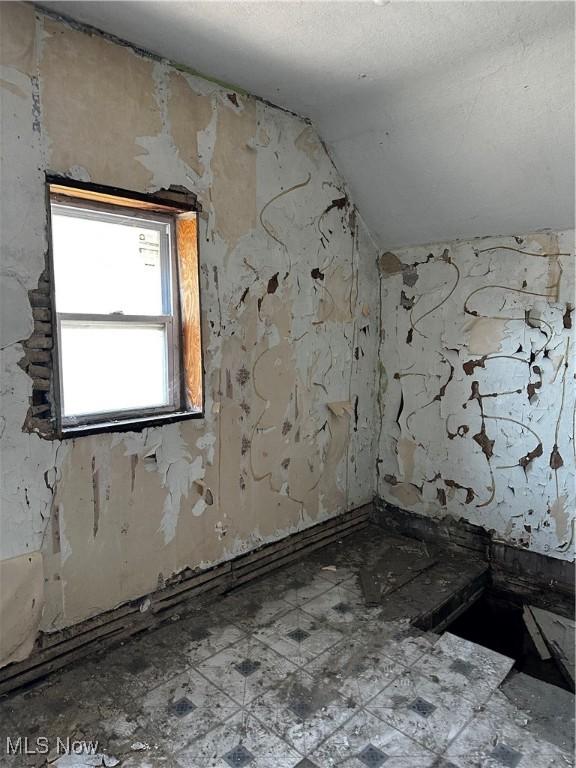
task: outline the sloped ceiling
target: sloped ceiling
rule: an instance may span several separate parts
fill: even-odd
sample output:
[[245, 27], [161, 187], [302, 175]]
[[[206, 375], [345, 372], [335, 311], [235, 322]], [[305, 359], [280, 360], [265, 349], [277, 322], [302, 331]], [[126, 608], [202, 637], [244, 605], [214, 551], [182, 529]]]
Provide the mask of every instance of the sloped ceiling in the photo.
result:
[[574, 226], [574, 5], [570, 2], [320, 2], [218, 2], [53, 2], [45, 5], [210, 76], [219, 78], [311, 119], [330, 148], [370, 229], [382, 247]]

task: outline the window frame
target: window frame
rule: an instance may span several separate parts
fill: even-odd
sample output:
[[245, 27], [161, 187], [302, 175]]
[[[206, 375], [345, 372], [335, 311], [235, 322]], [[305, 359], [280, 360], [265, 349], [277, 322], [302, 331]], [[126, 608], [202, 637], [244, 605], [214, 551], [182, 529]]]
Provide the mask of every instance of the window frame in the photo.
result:
[[[51, 282], [51, 303], [54, 344], [52, 352], [52, 407], [57, 436], [61, 438], [112, 431], [132, 431], [139, 428], [204, 416], [204, 391], [201, 337], [199, 344], [197, 365], [199, 370], [201, 403], [193, 405], [187, 402], [186, 379], [182, 339], [184, 328], [182, 312], [182, 286], [180, 278], [177, 225], [179, 217], [194, 212], [196, 219], [199, 207], [188, 202], [185, 206], [173, 199], [133, 193], [124, 190], [79, 182], [47, 175], [47, 207], [48, 211], [49, 263]], [[57, 291], [51, 226], [53, 206], [61, 212], [68, 207], [71, 216], [97, 220], [117, 221], [122, 218], [129, 226], [131, 221], [141, 219], [161, 231], [161, 250], [163, 315], [134, 315], [86, 313], [61, 313], [57, 311]], [[165, 326], [167, 379], [169, 403], [164, 405], [64, 416], [64, 409], [61, 330], [63, 322], [127, 326]], [[198, 282], [198, 314], [200, 314], [200, 299]], [[198, 236], [196, 231], [196, 258], [198, 253]], [[77, 196], [84, 189], [87, 195]], [[182, 197], [181, 193], [174, 193], [175, 197]], [[53, 186], [58, 188], [57, 192], [52, 191]], [[169, 305], [171, 312], [165, 311]]]

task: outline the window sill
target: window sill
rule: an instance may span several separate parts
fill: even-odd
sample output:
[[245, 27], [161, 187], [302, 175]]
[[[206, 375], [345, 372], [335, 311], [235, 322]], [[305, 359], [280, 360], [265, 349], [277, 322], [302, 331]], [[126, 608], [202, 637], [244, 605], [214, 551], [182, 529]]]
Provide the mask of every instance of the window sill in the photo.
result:
[[90, 424], [63, 427], [58, 437], [62, 439], [66, 439], [103, 433], [120, 432], [131, 432], [140, 431], [145, 428], [163, 425], [181, 421], [204, 418], [204, 412], [199, 409], [195, 410], [175, 412], [138, 418], [133, 417], [123, 420], [118, 419]]

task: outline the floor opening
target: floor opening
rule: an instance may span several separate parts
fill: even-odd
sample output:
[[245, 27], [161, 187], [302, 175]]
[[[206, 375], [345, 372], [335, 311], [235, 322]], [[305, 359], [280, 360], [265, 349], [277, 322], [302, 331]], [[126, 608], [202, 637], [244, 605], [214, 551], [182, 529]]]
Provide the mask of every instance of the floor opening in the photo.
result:
[[542, 660], [523, 620], [522, 606], [504, 592], [487, 590], [475, 603], [451, 623], [447, 628], [451, 633], [505, 655], [515, 660], [514, 669], [529, 676], [569, 691], [573, 690], [554, 659]]

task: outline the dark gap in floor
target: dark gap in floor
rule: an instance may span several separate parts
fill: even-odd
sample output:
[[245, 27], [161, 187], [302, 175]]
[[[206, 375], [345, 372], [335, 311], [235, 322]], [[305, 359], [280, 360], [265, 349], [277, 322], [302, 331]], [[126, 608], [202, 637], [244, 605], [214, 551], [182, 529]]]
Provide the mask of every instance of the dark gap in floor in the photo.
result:
[[529, 676], [569, 691], [570, 686], [554, 660], [542, 660], [525, 625], [522, 614], [522, 605], [501, 591], [487, 590], [478, 600], [447, 627], [448, 632], [515, 659], [514, 669]]

